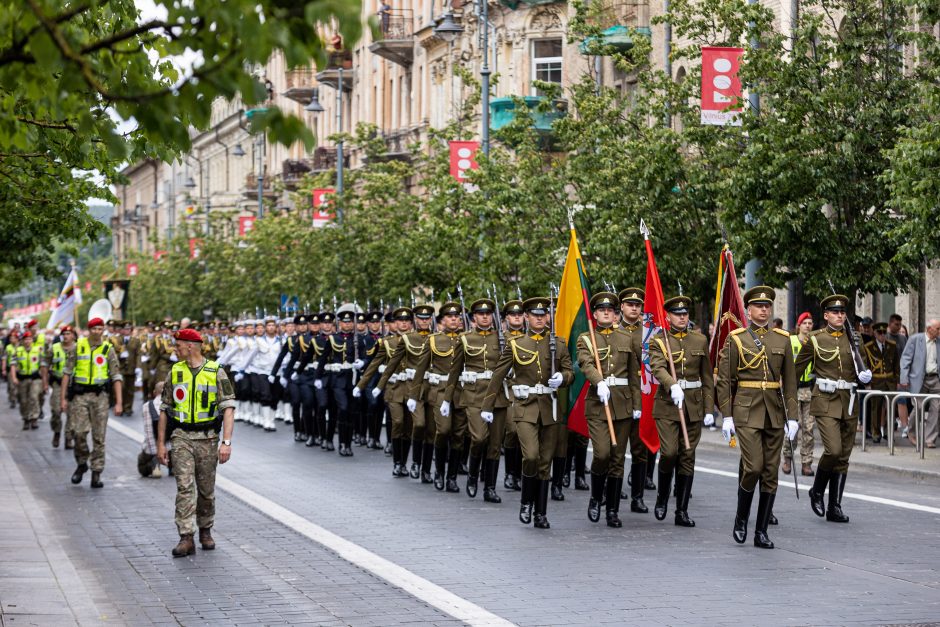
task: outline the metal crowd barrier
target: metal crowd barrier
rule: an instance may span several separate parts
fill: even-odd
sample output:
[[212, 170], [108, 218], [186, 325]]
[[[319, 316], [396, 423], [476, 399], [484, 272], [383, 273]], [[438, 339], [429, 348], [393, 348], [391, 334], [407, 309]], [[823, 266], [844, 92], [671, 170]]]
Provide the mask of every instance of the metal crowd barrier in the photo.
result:
[[915, 448], [921, 459], [925, 458], [925, 435], [926, 412], [930, 401], [940, 402], [940, 394], [935, 393], [931, 394], [922, 393], [918, 394], [903, 390], [895, 391], [866, 390], [857, 390], [861, 397], [860, 413], [861, 417], [861, 445], [862, 451], [866, 451], [866, 442], [865, 437], [868, 415], [866, 409], [870, 406], [869, 401], [874, 398], [885, 398], [887, 406], [887, 421], [886, 425], [889, 455], [894, 455], [894, 423], [897, 409], [898, 401], [904, 399], [912, 399], [914, 403], [914, 416], [916, 441]]

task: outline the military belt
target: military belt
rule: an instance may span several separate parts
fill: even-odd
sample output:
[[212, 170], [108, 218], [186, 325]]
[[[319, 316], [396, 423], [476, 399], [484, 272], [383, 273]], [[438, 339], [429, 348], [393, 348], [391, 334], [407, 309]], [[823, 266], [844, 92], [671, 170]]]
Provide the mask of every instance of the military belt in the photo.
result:
[[405, 368], [402, 372], [398, 373], [398, 380], [400, 381], [409, 380], [413, 380], [417, 370], [409, 368]]
[[702, 381], [690, 381], [683, 379], [679, 379], [677, 382], [681, 389], [697, 389], [702, 387]]
[[459, 379], [462, 384], [473, 384], [480, 380], [487, 380], [491, 379], [493, 374], [491, 370], [488, 370], [479, 372], [466, 370], [462, 372]]
[[447, 375], [435, 374], [436, 373], [425, 372], [424, 379], [431, 385], [435, 386], [447, 380]]
[[738, 388], [761, 389], [780, 389], [780, 383], [772, 381], [738, 381], [737, 384]]
[[323, 369], [330, 372], [341, 372], [344, 370], [348, 370], [353, 368], [353, 364], [349, 363], [343, 363], [341, 364], [334, 363], [330, 364], [326, 364]]
[[546, 385], [537, 384], [533, 386], [523, 385], [513, 385], [511, 388], [515, 399], [522, 400], [531, 395], [548, 395], [554, 393], [553, 389]]
[[603, 381], [610, 387], [625, 386], [629, 385], [629, 379], [625, 377], [620, 377], [608, 376]]
[[378, 366], [378, 372], [379, 374], [383, 374], [386, 370], [387, 369], [387, 365], [386, 364], [382, 364]]
[[873, 374], [873, 378], [876, 379], [889, 379], [894, 377], [895, 376], [891, 373], [875, 373], [877, 374]]
[[852, 390], [856, 388], [857, 384], [847, 381], [841, 379], [835, 380], [821, 378], [817, 378], [816, 383], [820, 390], [824, 392], [831, 393], [837, 390]]

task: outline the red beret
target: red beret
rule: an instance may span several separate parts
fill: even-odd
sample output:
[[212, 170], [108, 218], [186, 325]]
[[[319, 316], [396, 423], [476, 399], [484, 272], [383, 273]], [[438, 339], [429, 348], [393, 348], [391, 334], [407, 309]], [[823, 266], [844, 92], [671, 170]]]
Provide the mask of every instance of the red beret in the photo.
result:
[[102, 318], [98, 317], [88, 320], [87, 327], [90, 328], [97, 326], [103, 326], [104, 322]]
[[812, 315], [808, 312], [804, 312], [798, 317], [797, 324], [798, 328], [802, 323], [804, 320], [808, 319], [812, 320]]
[[67, 324], [63, 324], [60, 330], [60, 333], [70, 332], [74, 334], [75, 332], [73, 328], [69, 325]]
[[36, 319], [32, 319], [26, 324], [27, 328], [30, 328], [38, 324], [38, 322]]
[[203, 339], [199, 332], [191, 328], [187, 328], [179, 331], [175, 334], [175, 339], [178, 341], [185, 341], [202, 343]]
[[33, 337], [31, 332], [29, 331], [25, 331], [21, 336], [21, 338], [26, 339], [24, 338], [29, 338]]

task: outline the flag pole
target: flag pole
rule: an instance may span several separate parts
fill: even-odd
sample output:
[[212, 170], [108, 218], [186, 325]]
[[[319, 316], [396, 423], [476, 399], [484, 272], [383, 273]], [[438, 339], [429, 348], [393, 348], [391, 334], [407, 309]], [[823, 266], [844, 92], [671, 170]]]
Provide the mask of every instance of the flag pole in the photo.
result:
[[[597, 344], [594, 326], [596, 322], [589, 319], [588, 324], [591, 341], [593, 350], [591, 351], [594, 357], [595, 366], [603, 381], [603, 371], [599, 357], [599, 349]], [[608, 398], [603, 404], [612, 445], [617, 447], [617, 442]], [[585, 307], [585, 311], [593, 318], [587, 293], [582, 288], [582, 295]], [[576, 232], [572, 213], [569, 209], [568, 216], [570, 229], [576, 240]]]
[[[666, 356], [670, 367], [670, 374], [673, 379], [677, 381], [676, 371], [671, 348], [665, 326], [661, 330], [663, 336]], [[679, 405], [678, 408], [679, 420], [683, 438], [683, 442], [687, 450], [691, 448], [687, 428], [685, 424], [685, 414], [683, 406]], [[650, 240], [650, 232], [644, 221], [641, 218], [641, 224], [640, 229], [646, 243]], [[668, 322], [664, 311], [661, 311], [661, 318], [665, 323]], [[661, 292], [661, 285], [657, 275], [657, 287]]]

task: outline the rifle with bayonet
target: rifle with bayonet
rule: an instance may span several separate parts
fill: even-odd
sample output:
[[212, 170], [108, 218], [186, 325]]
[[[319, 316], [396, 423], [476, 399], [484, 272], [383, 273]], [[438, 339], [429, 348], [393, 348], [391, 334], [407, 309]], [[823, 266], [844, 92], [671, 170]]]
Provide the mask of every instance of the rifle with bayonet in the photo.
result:
[[494, 321], [496, 329], [500, 353], [504, 350], [506, 341], [505, 339], [501, 316], [500, 307], [496, 290], [495, 284], [492, 285], [493, 293], [492, 297], [494, 304]]
[[[557, 294], [556, 288], [554, 284], [550, 284], [550, 298], [549, 302], [550, 328], [549, 340], [550, 362], [550, 376], [553, 377], [556, 372], [556, 362], [557, 344], [555, 322], [555, 298]], [[556, 391], [551, 391], [552, 413], [553, 421], [557, 423], [558, 415], [558, 404]]]

